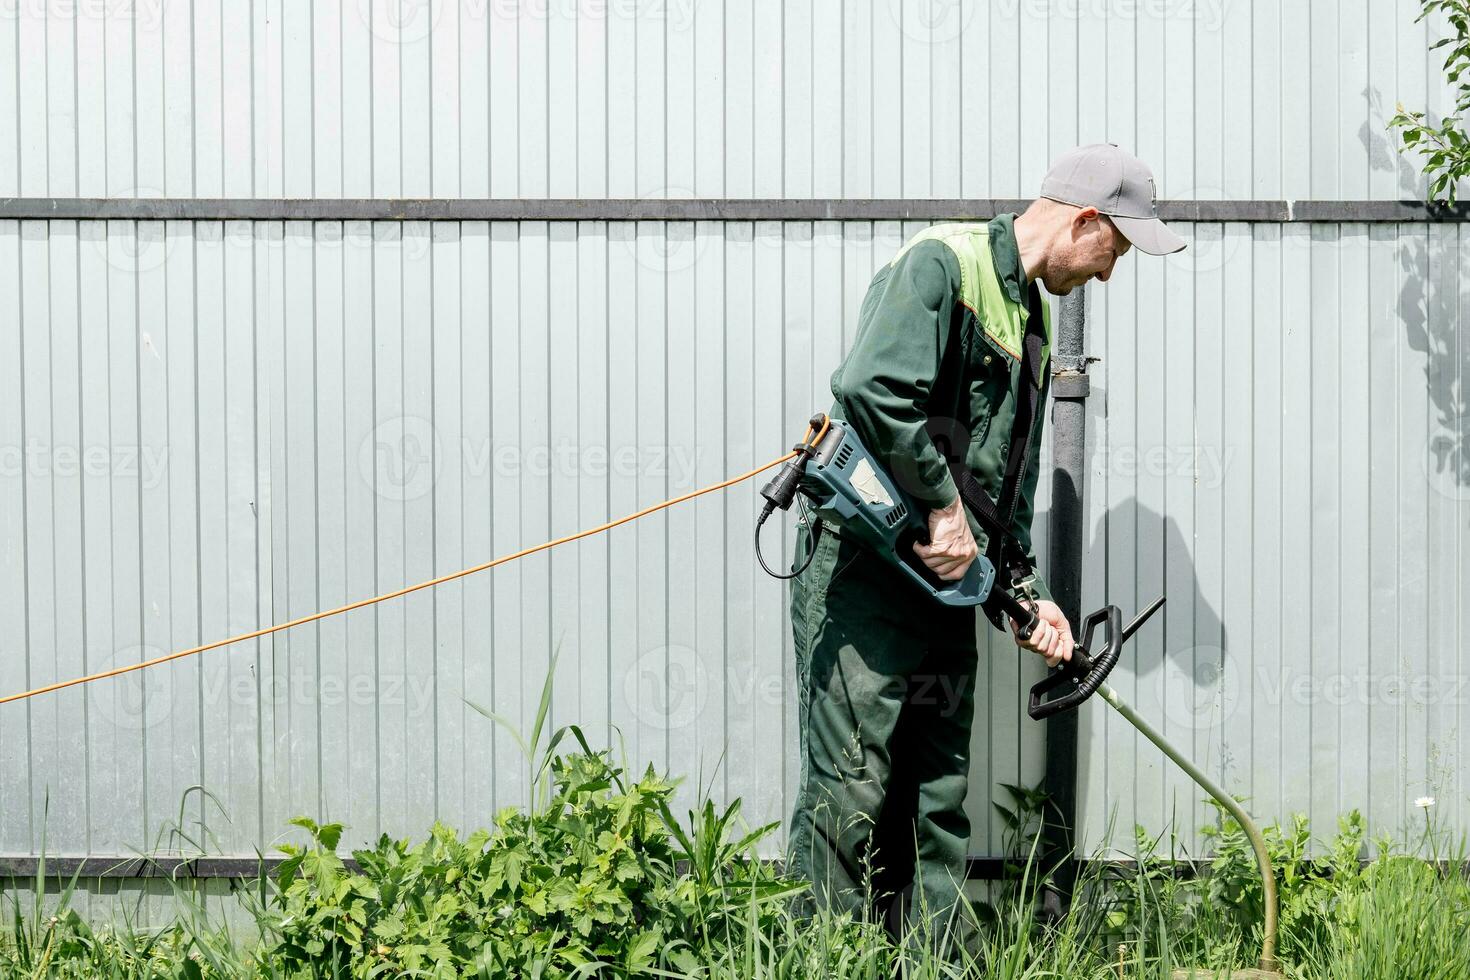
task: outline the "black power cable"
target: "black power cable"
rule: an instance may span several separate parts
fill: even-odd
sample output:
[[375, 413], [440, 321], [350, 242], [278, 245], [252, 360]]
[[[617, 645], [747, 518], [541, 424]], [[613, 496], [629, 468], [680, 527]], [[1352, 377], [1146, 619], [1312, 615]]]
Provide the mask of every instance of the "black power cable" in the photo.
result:
[[[761, 567], [768, 575], [781, 580], [790, 580], [802, 574], [810, 565], [815, 555], [816, 547], [822, 533], [823, 525], [821, 518], [817, 518], [812, 522], [811, 549], [801, 567], [788, 574], [779, 573], [771, 569], [764, 560], [760, 545], [761, 528], [775, 508], [774, 503], [768, 502], [763, 509], [754, 529], [754, 550]], [[804, 505], [801, 505], [804, 518], [806, 514]]]

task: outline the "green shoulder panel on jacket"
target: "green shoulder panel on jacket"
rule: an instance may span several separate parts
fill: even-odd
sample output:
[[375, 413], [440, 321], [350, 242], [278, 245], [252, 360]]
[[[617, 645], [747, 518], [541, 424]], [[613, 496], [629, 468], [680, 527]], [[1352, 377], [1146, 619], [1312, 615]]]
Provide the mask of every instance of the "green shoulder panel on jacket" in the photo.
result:
[[[961, 301], [978, 319], [986, 335], [997, 349], [1019, 361], [1026, 309], [1008, 299], [996, 273], [990, 247], [988, 223], [955, 223], [934, 225], [920, 232], [907, 242], [890, 263], [895, 266], [903, 255], [920, 242], [936, 240], [944, 244], [954, 255], [959, 265], [961, 277]], [[1047, 340], [1042, 352], [1042, 371], [1046, 369], [1052, 336], [1050, 303], [1043, 303], [1043, 318]]]

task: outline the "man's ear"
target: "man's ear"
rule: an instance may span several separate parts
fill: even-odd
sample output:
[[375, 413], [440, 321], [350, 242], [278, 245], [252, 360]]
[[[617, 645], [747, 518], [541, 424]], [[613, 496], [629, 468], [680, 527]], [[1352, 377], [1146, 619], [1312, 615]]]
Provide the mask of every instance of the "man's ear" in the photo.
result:
[[1085, 236], [1095, 229], [1089, 227], [1091, 223], [1099, 221], [1101, 214], [1095, 206], [1085, 206], [1074, 210], [1071, 226], [1071, 233], [1074, 239]]

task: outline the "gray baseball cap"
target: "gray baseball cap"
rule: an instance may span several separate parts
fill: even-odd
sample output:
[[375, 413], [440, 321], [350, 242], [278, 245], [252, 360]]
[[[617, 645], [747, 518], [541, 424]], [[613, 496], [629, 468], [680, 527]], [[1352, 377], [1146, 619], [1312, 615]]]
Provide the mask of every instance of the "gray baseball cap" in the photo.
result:
[[1109, 217], [1130, 243], [1146, 253], [1160, 256], [1186, 248], [1186, 242], [1167, 228], [1157, 216], [1155, 205], [1156, 190], [1152, 173], [1144, 163], [1114, 144], [1100, 143], [1080, 147], [1066, 152], [1055, 161], [1043, 180], [1039, 196], [1078, 207], [1093, 207]]

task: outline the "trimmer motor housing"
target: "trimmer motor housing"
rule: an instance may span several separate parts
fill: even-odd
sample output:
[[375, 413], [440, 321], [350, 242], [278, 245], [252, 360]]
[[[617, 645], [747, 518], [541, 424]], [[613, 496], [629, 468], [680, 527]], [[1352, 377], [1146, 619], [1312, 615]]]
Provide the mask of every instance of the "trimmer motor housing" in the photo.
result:
[[899, 488], [884, 467], [874, 459], [849, 426], [833, 418], [808, 460], [797, 486], [812, 501], [815, 516], [840, 528], [843, 535], [852, 535], [895, 562], [912, 580], [939, 601], [950, 606], [976, 606], [986, 601], [995, 580], [995, 567], [982, 555], [972, 562], [965, 576], [957, 581], [944, 581], [927, 568], [913, 550], [914, 543], [928, 541], [927, 511]]

